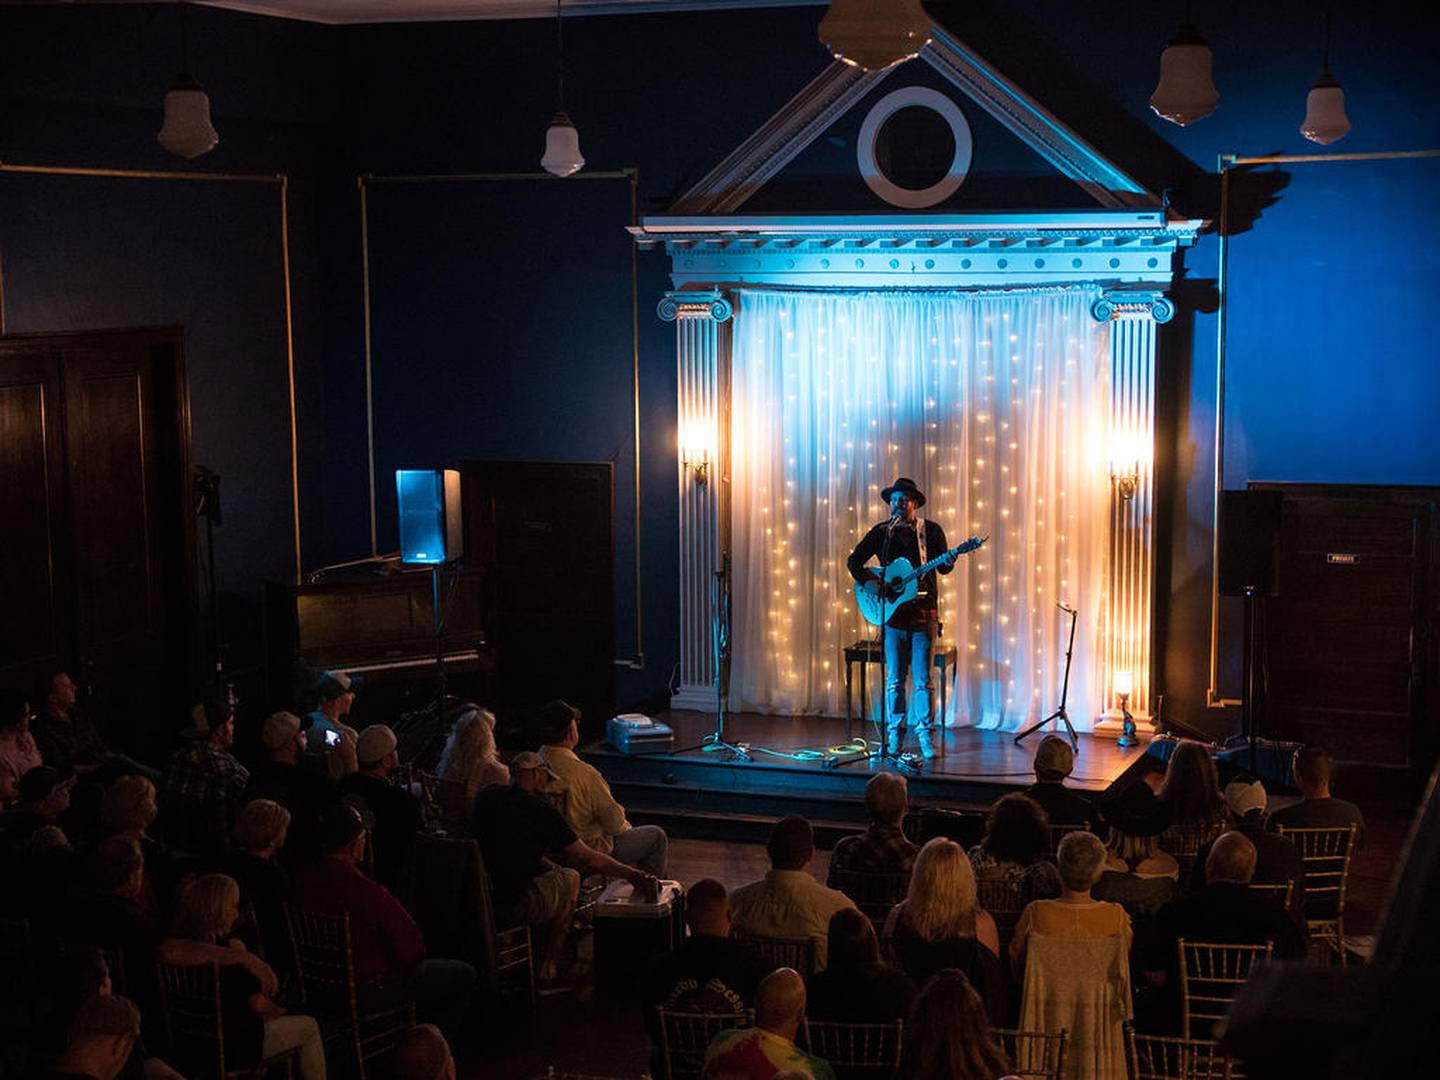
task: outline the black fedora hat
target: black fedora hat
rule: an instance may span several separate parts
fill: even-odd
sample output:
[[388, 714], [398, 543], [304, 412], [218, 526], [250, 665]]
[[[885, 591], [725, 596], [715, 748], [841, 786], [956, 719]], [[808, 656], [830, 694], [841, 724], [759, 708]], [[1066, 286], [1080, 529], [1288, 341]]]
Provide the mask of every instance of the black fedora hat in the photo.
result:
[[918, 509], [926, 503], [926, 496], [918, 487], [912, 479], [903, 476], [896, 479], [895, 483], [880, 491], [882, 500], [888, 503], [895, 492], [901, 492], [911, 499]]

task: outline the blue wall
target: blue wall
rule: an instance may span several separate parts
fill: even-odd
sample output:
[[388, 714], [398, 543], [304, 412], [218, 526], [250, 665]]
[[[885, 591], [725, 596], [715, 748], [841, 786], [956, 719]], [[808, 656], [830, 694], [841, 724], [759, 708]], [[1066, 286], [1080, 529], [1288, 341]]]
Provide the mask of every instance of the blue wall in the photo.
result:
[[[356, 174], [535, 171], [553, 100], [553, 25], [546, 21], [327, 28], [201, 9], [191, 12], [193, 68], [211, 93], [223, 142], [198, 168], [292, 174], [305, 561], [311, 566], [369, 551]], [[617, 641], [623, 653], [633, 638], [630, 419], [629, 190], [623, 181], [372, 188], [378, 469], [472, 456], [613, 460], [617, 467]], [[1237, 182], [1230, 293], [1226, 486], [1253, 480], [1440, 483], [1440, 443], [1431, 437], [1440, 370], [1424, 316], [1436, 303], [1440, 164], [1429, 162], [1267, 167]], [[189, 329], [196, 458], [226, 474], [225, 586], [242, 602], [289, 568], [284, 350], [277, 350], [268, 226], [256, 199], [97, 188], [78, 196], [67, 183], [0, 178], [0, 237], [12, 331], [180, 321]], [[1179, 5], [1034, 2], [1019, 8], [968, 2], [929, 7], [955, 34], [1186, 215], [1216, 217], [1215, 155], [1316, 152], [1296, 131], [1320, 55], [1319, 11], [1311, 4], [1281, 3], [1204, 12], [1222, 103], [1214, 115], [1184, 130], [1155, 118], [1146, 105]], [[739, 143], [825, 65], [813, 8], [568, 19], [568, 100], [591, 171], [638, 167], [641, 210], [659, 210]], [[0, 159], [175, 168], [152, 142], [176, 49], [172, 9], [93, 7], [0, 12]], [[1210, 234], [1184, 256], [1177, 318], [1161, 336], [1163, 684], [1176, 717], [1224, 729], [1232, 718], [1205, 710], [1217, 241]], [[665, 684], [676, 655], [673, 332], [651, 315], [668, 273], [663, 254], [641, 255], [642, 517], [647, 671], [621, 678], [621, 704]], [[1409, 5], [1379, 3], [1337, 14], [1332, 68], [1345, 86], [1354, 130], [1334, 153], [1440, 147], [1439, 77], [1424, 36], [1408, 29]], [[842, 173], [852, 159], [853, 117], [795, 164], [831, 197], [871, 198]], [[994, 183], [1034, 181], [1034, 168], [971, 113]], [[1227, 609], [1225, 695], [1235, 693], [1238, 637]], [[381, 549], [393, 547], [393, 485], [381, 482]], [[780, 205], [803, 185], [760, 195]]]

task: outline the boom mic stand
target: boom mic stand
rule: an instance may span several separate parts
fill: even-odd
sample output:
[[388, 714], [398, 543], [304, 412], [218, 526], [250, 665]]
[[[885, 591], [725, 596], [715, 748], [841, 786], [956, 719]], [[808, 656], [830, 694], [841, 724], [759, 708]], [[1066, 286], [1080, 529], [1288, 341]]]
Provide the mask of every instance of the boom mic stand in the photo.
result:
[[730, 555], [726, 551], [722, 556], [721, 568], [713, 572], [710, 593], [712, 640], [712, 656], [716, 695], [716, 729], [696, 744], [671, 751], [672, 756], [697, 750], [704, 752], [726, 752], [743, 761], [753, 761], [749, 747], [729, 742], [724, 736], [727, 710], [729, 664], [731, 657], [731, 616]]
[[1070, 674], [1078, 611], [1061, 602], [1055, 606], [1071, 615], [1071, 624], [1065, 659], [1065, 668], [1061, 701], [1056, 711], [1015, 736], [1013, 742], [1018, 746], [1024, 738], [1058, 718], [1063, 721], [1073, 747], [1078, 753], [1078, 738], [1067, 714], [1066, 703], [1068, 695], [1068, 682]]

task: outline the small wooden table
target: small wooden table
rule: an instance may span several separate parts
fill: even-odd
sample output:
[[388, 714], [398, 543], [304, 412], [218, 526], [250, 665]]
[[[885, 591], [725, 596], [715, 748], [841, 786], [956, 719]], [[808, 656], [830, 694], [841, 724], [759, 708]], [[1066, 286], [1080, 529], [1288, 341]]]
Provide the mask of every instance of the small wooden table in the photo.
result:
[[[859, 664], [860, 702], [859, 718], [863, 725], [868, 719], [867, 667], [871, 664], [881, 664], [884, 649], [879, 638], [860, 640], [844, 648], [847, 737], [853, 737], [854, 710], [853, 705], [853, 677], [854, 665]], [[939, 670], [939, 722], [943, 728], [947, 704], [947, 688], [957, 677], [957, 646], [942, 640], [934, 643], [932, 665]]]

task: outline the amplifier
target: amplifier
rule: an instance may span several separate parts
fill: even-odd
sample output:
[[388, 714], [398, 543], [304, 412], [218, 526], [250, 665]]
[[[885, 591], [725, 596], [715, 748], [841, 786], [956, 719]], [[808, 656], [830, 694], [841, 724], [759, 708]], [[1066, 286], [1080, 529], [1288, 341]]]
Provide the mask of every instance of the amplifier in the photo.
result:
[[673, 749], [673, 730], [667, 725], [642, 714], [631, 713], [614, 716], [607, 723], [607, 740], [613, 748], [625, 754], [644, 753], [666, 753]]

